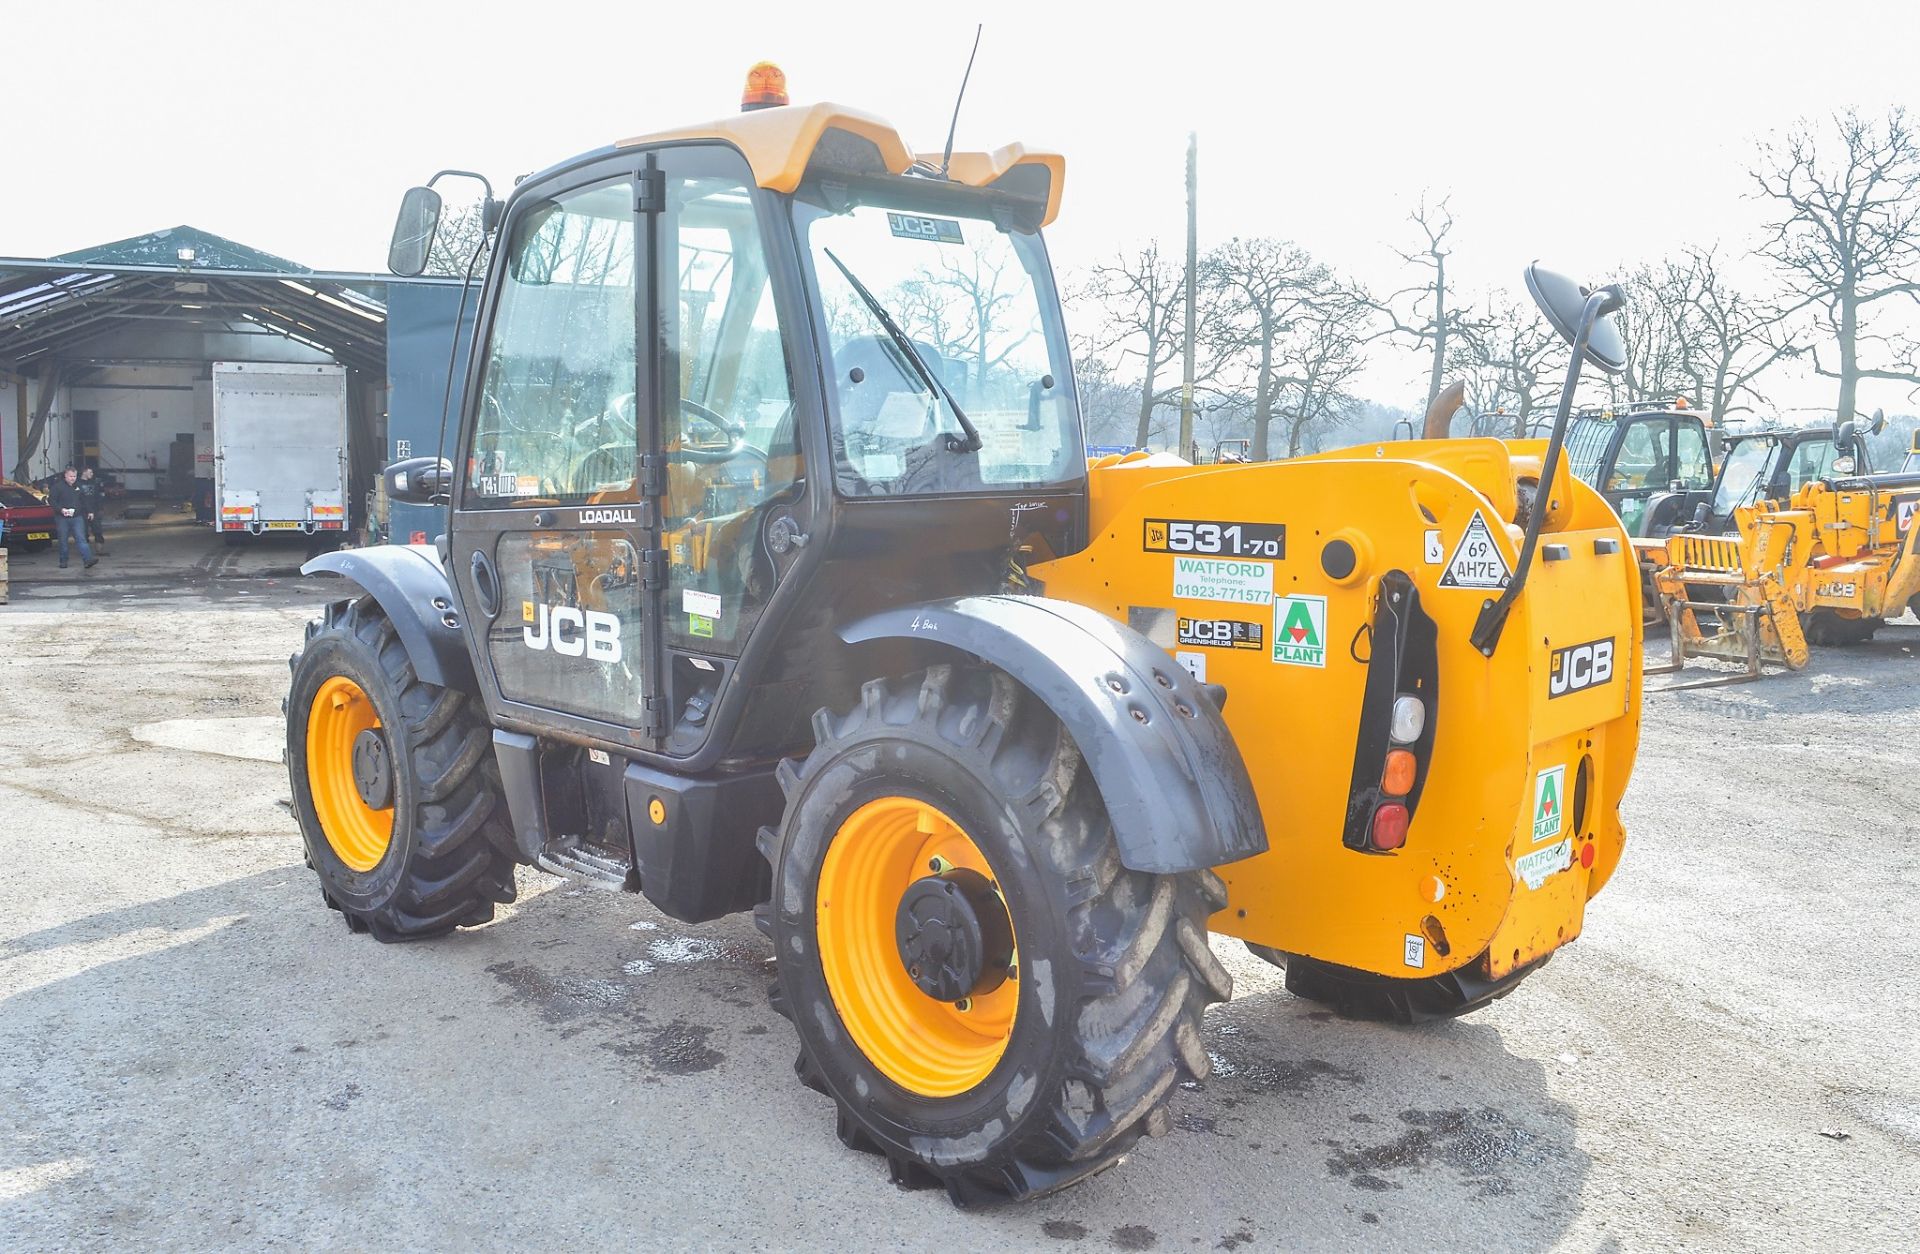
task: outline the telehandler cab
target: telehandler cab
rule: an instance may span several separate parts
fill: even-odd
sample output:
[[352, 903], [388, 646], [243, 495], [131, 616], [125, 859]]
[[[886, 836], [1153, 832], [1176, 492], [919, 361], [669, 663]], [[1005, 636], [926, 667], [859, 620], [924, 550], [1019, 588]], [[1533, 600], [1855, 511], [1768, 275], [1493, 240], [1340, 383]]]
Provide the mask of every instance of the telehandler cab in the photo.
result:
[[[1558, 424], [1551, 442], [1468, 439], [1371, 446], [1282, 463], [1196, 467], [1159, 455], [1086, 459], [1066, 331], [1041, 234], [1060, 206], [1064, 159], [1022, 146], [918, 157], [877, 117], [828, 104], [775, 107], [610, 145], [527, 178], [484, 215], [496, 227], [451, 459], [417, 458], [387, 468], [391, 497], [450, 506], [437, 544], [335, 552], [307, 564], [348, 582], [292, 659], [287, 757], [298, 819], [327, 904], [382, 941], [432, 936], [492, 920], [521, 863], [640, 893], [681, 921], [752, 910], [778, 961], [774, 1000], [799, 1034], [799, 1077], [835, 1101], [842, 1141], [885, 1156], [901, 1183], [942, 1185], [959, 1204], [1032, 1196], [1109, 1167], [1141, 1135], [1165, 1130], [1174, 1086], [1209, 1071], [1201, 1015], [1232, 991], [1209, 934], [1235, 935], [1286, 966], [1290, 988], [1351, 1010], [1409, 1018], [1461, 1013], [1506, 992], [1580, 932], [1586, 903], [1616, 868], [1639, 713], [1638, 592], [1628, 539], [1600, 496], [1567, 474]], [[1592, 293], [1535, 269], [1533, 291], [1580, 361], [1620, 368], [1615, 288]], [[417, 274], [436, 228], [438, 195], [415, 188], [396, 228], [393, 269]]]

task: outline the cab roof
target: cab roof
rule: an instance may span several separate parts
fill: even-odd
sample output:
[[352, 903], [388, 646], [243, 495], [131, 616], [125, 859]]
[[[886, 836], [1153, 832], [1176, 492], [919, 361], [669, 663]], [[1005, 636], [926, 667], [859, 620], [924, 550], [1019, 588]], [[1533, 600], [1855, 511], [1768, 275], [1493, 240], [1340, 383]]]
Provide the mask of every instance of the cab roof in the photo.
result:
[[[917, 163], [937, 171], [941, 154], [913, 154], [892, 125], [874, 115], [830, 102], [766, 108], [680, 128], [634, 136], [615, 143], [617, 149], [691, 140], [714, 140], [730, 144], [744, 155], [759, 186], [778, 192], [792, 192], [811, 168], [853, 175], [904, 174]], [[963, 185], [990, 189], [1031, 203], [1039, 210], [1039, 226], [1049, 225], [1057, 215], [1064, 181], [1064, 157], [1058, 153], [1030, 149], [1018, 142], [987, 152], [953, 152], [947, 178]]]

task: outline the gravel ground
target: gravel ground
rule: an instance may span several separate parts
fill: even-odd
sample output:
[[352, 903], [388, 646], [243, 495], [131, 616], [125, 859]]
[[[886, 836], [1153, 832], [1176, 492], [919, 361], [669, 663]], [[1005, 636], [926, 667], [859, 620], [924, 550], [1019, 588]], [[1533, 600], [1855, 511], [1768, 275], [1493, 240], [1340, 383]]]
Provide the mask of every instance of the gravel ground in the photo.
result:
[[1809, 673], [1726, 689], [1649, 697], [1623, 868], [1589, 913], [1585, 936], [1512, 997], [1464, 1021], [1411, 1030], [1341, 1021], [1284, 993], [1275, 972], [1222, 941], [1239, 995], [1207, 1020], [1215, 1077], [1176, 1096], [1174, 1130], [1086, 1185], [1024, 1207], [961, 1214], [937, 1194], [896, 1191], [876, 1161], [834, 1139], [830, 1103], [793, 1080], [791, 1031], [765, 1004], [767, 947], [745, 919], [687, 927], [630, 898], [522, 872], [522, 898], [496, 925], [423, 946], [382, 946], [345, 931], [302, 864], [277, 742], [286, 665], [317, 589], [222, 559], [175, 579], [117, 578], [110, 561], [87, 580], [21, 585], [0, 616], [0, 1233], [0, 1247], [450, 1246], [749, 1248], [1339, 1249], [1907, 1247], [1920, 1180], [1920, 1031], [1914, 814], [1920, 813], [1920, 628], [1907, 619], [1862, 649], [1820, 649]]

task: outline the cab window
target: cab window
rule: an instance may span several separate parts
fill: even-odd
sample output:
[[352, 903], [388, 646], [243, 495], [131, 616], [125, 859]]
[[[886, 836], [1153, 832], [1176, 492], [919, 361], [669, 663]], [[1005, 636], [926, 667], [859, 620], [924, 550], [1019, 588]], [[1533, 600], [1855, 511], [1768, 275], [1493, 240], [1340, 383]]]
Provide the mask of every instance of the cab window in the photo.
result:
[[1808, 482], [1831, 475], [1838, 446], [1830, 439], [1812, 439], [1801, 442], [1795, 449], [1789, 464], [1788, 494], [1796, 492]]
[[1674, 478], [1682, 483], [1687, 490], [1700, 490], [1710, 487], [1713, 479], [1713, 469], [1704, 431], [1688, 423], [1682, 423], [1677, 426]]
[[1606, 486], [1608, 491], [1633, 491], [1665, 486], [1669, 478], [1670, 423], [1663, 419], [1656, 421], [1636, 421], [1629, 425]]
[[635, 227], [632, 184], [623, 180], [556, 196], [530, 206], [516, 217], [487, 346], [467, 465], [465, 508], [504, 508], [635, 500], [636, 436]]
[[669, 556], [668, 640], [676, 647], [704, 653], [736, 654], [764, 606], [780, 573], [761, 538], [770, 511], [797, 499], [802, 468], [788, 353], [748, 173], [736, 155], [716, 151], [676, 155], [668, 164], [661, 289], [667, 357], [661, 423], [667, 470], [663, 544]]

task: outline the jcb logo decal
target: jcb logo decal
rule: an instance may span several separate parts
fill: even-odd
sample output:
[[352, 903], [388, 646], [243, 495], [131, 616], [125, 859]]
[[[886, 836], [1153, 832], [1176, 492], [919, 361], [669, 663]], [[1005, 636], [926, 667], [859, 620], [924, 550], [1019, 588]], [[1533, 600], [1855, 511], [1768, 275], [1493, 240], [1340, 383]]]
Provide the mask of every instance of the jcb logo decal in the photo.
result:
[[531, 623], [523, 628], [523, 641], [530, 648], [572, 657], [584, 656], [605, 664], [616, 664], [621, 660], [620, 620], [612, 614], [568, 606], [548, 606], [540, 603], [534, 610]]
[[1177, 638], [1180, 645], [1258, 650], [1264, 648], [1263, 624], [1233, 619], [1199, 619], [1179, 618], [1177, 622]]
[[1549, 697], [1553, 698], [1584, 690], [1610, 682], [1613, 677], [1615, 642], [1612, 637], [1601, 640], [1555, 650], [1551, 653], [1549, 673]]

